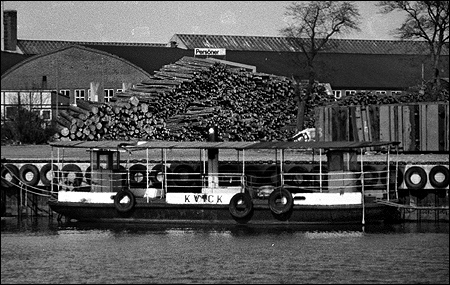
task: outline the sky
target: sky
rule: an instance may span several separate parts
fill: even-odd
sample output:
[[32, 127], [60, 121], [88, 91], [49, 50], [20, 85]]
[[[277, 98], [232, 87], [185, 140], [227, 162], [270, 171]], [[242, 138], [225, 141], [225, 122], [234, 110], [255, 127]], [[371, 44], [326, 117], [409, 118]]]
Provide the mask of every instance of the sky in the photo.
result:
[[[29, 40], [53, 40], [107, 42], [159, 43], [168, 43], [173, 34], [199, 34], [222, 35], [263, 36], [282, 36], [279, 31], [286, 26], [285, 8], [294, 1], [2, 1], [2, 10], [17, 10], [18, 29], [17, 33], [18, 39]], [[355, 1], [362, 17], [361, 32], [335, 38], [391, 40], [395, 39], [390, 32], [401, 24], [402, 18], [399, 13], [385, 15], [378, 13], [379, 8], [374, 5], [379, 1]]]

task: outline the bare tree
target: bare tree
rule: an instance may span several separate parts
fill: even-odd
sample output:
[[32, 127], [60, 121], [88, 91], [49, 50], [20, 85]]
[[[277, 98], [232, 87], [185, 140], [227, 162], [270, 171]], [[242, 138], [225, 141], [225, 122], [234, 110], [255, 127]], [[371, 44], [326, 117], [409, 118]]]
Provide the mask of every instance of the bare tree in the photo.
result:
[[305, 58], [308, 71], [308, 85], [305, 92], [303, 92], [299, 81], [295, 81], [298, 101], [297, 130], [303, 129], [305, 104], [311, 95], [312, 89], [316, 76], [314, 61], [320, 51], [326, 48], [330, 38], [336, 35], [341, 34], [355, 30], [359, 31], [359, 23], [360, 15], [358, 10], [353, 2], [347, 1], [310, 1], [306, 2], [294, 2], [286, 8], [285, 16], [290, 20], [287, 27], [280, 30], [281, 34], [290, 39], [293, 44], [299, 45]]
[[432, 92], [430, 100], [436, 100], [441, 88], [439, 71], [440, 69], [440, 57], [443, 47], [449, 43], [449, 1], [380, 1], [377, 5], [382, 13], [389, 13], [393, 11], [402, 11], [406, 12], [406, 18], [401, 27], [394, 30], [396, 36], [402, 39], [424, 39], [428, 44], [430, 52], [433, 69], [433, 84], [435, 88], [432, 89], [437, 92]]

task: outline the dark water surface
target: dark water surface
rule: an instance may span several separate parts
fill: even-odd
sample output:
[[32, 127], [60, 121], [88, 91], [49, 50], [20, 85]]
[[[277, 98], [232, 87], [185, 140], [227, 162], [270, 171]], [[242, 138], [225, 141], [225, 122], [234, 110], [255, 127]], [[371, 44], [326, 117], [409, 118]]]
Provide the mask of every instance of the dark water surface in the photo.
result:
[[340, 227], [318, 226], [288, 228], [284, 227], [205, 227], [143, 226], [79, 224], [63, 224], [45, 217], [24, 219], [10, 218], [2, 219], [1, 232], [1, 283], [225, 283], [408, 283], [449, 284], [449, 223], [411, 223], [391, 225]]

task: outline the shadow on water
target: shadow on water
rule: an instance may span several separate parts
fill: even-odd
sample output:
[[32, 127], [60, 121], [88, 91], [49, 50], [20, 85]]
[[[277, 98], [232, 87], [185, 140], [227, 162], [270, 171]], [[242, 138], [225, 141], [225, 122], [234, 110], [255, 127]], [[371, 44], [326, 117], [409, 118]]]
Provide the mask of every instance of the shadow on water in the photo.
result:
[[95, 230], [106, 231], [113, 233], [142, 234], [146, 233], [161, 234], [174, 232], [217, 233], [226, 233], [235, 236], [246, 236], [266, 234], [274, 235], [285, 234], [292, 234], [301, 232], [318, 233], [339, 233], [339, 235], [354, 235], [360, 233], [396, 234], [407, 233], [449, 233], [449, 223], [422, 222], [422, 223], [411, 222], [396, 224], [354, 225], [273, 225], [269, 226], [261, 225], [220, 225], [186, 224], [155, 224], [93, 223], [62, 221], [58, 221], [54, 218], [44, 217], [2, 217], [1, 224], [1, 233], [12, 232], [10, 233], [19, 232], [34, 234], [57, 234], [63, 231], [91, 231]]

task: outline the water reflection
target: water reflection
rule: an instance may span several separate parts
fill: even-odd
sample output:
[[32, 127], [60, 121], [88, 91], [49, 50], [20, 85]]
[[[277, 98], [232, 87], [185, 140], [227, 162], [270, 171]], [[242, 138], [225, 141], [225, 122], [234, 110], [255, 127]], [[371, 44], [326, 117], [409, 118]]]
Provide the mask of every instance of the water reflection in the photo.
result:
[[265, 234], [276, 235], [286, 235], [299, 233], [307, 233], [306, 238], [328, 238], [351, 237], [360, 237], [364, 234], [373, 233], [393, 234], [406, 233], [449, 233], [449, 223], [444, 222], [438, 223], [433, 222], [417, 223], [386, 224], [368, 225], [293, 225], [280, 226], [248, 225], [196, 225], [134, 224], [119, 223], [121, 224], [107, 223], [103, 224], [97, 223], [67, 222], [58, 221], [54, 218], [44, 217], [26, 217], [22, 218], [14, 217], [2, 217], [1, 224], [1, 229], [2, 233], [9, 232], [26, 232], [32, 234], [51, 234], [58, 235], [76, 232], [104, 231], [114, 234], [145, 234], [149, 233], [174, 235], [194, 233], [198, 234], [200, 233], [229, 235], [239, 237]]

